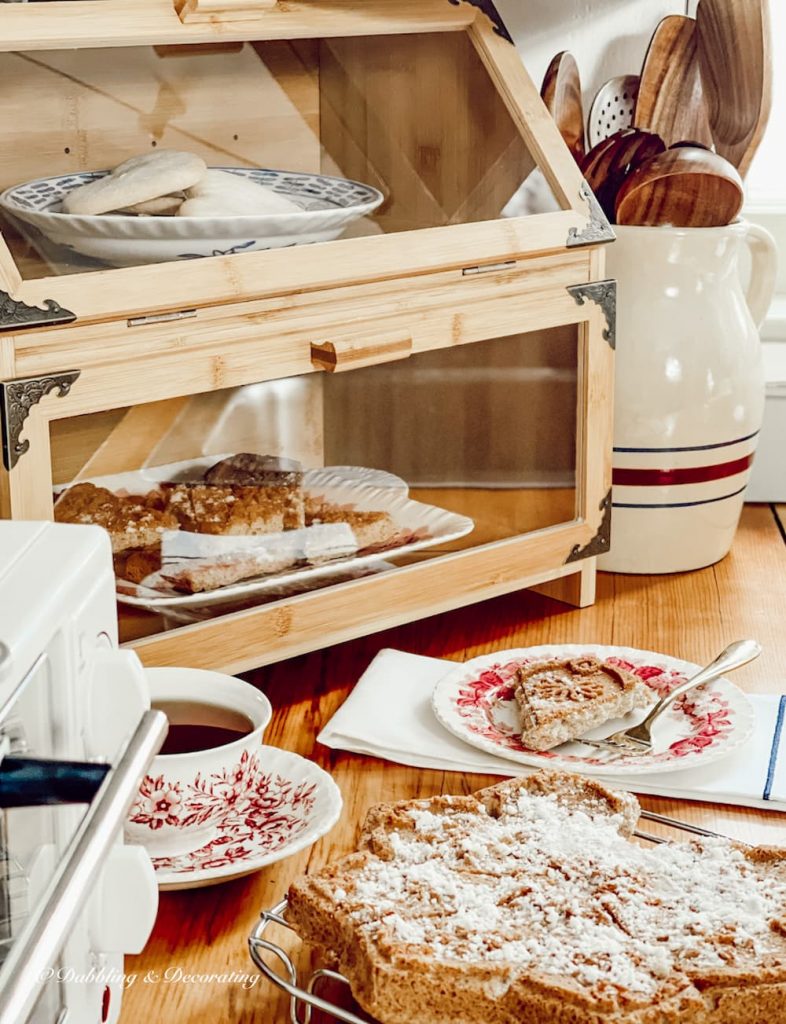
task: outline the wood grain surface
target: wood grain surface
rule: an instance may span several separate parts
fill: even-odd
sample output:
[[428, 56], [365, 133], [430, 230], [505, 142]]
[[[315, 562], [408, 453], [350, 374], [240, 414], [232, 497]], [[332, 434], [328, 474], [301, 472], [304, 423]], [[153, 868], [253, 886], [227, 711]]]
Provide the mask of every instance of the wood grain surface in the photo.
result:
[[574, 158], [579, 161], [584, 157], [586, 149], [581, 83], [578, 66], [572, 54], [564, 51], [555, 56], [548, 67], [542, 86], [541, 95], [559, 130]]
[[697, 48], [696, 22], [688, 17], [673, 15], [663, 19], [654, 33], [642, 70], [633, 121], [633, 126], [657, 133], [668, 146], [681, 141], [692, 141], [711, 146], [713, 140], [708, 119]]
[[744, 178], [765, 132], [771, 114], [773, 66], [771, 49], [769, 0], [723, 3], [718, 0], [700, 0], [696, 14], [699, 58], [711, 132], [718, 152], [733, 163]]
[[[286, 1004], [263, 979], [250, 987], [240, 982], [144, 981], [146, 973], [180, 968], [191, 975], [237, 971], [255, 977], [245, 942], [261, 908], [273, 907], [295, 877], [351, 849], [366, 809], [375, 802], [445, 793], [467, 793], [495, 781], [494, 777], [413, 769], [317, 746], [315, 736], [341, 704], [374, 655], [384, 646], [458, 661], [491, 651], [542, 643], [593, 642], [637, 646], [704, 663], [731, 640], [749, 636], [758, 639], [765, 650], [758, 661], [735, 674], [735, 681], [748, 692], [778, 692], [786, 690], [782, 676], [786, 655], [786, 548], [773, 508], [747, 505], [732, 553], [716, 566], [697, 572], [658, 577], [600, 575], [598, 604], [578, 612], [533, 593], [516, 594], [372, 636], [267, 668], [248, 677], [270, 697], [276, 712], [265, 741], [314, 759], [332, 773], [346, 801], [342, 818], [333, 831], [311, 849], [249, 877], [204, 890], [163, 894], [156, 929], [143, 955], [126, 960], [126, 970], [138, 980], [125, 992], [121, 1023], [176, 1021], [180, 1024], [257, 1024], [288, 1021]], [[752, 810], [647, 798], [644, 805], [661, 813], [694, 821], [750, 842], [785, 843], [784, 816]]]
[[745, 200], [743, 182], [733, 165], [717, 154], [695, 145], [669, 149], [643, 162], [623, 181], [616, 198], [616, 222], [621, 225], [691, 227], [715, 227], [728, 225], [736, 219]]

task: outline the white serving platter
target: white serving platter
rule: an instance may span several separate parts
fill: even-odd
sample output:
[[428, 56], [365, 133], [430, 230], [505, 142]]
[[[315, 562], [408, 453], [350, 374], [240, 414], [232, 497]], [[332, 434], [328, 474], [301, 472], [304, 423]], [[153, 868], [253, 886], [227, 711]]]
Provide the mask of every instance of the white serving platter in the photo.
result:
[[347, 179], [325, 175], [257, 168], [223, 167], [219, 169], [265, 186], [302, 207], [298, 212], [236, 217], [139, 216], [112, 214], [93, 216], [62, 213], [61, 202], [70, 191], [109, 174], [107, 170], [64, 174], [38, 179], [8, 188], [0, 196], [0, 206], [8, 215], [39, 232], [49, 242], [115, 268], [248, 252], [327, 241], [337, 238], [350, 224], [375, 210], [384, 200], [383, 194], [372, 186]]
[[[353, 570], [459, 539], [474, 530], [474, 520], [447, 510], [412, 500], [405, 481], [392, 474], [362, 467], [328, 467], [304, 472], [304, 490], [310, 496], [323, 497], [329, 502], [359, 511], [383, 511], [389, 514], [401, 535], [416, 538], [397, 545], [313, 566], [305, 566], [274, 575], [259, 577], [203, 593], [189, 594], [153, 589], [123, 580], [117, 580], [117, 597], [120, 602], [154, 611], [212, 607], [281, 590], [291, 584], [302, 586], [310, 581], [325, 581]], [[159, 483], [193, 479], [229, 455], [212, 455], [175, 463], [112, 475], [86, 478], [79, 483], [89, 482], [118, 494], [143, 495], [156, 488]], [[55, 488], [56, 495], [66, 491], [70, 484]]]

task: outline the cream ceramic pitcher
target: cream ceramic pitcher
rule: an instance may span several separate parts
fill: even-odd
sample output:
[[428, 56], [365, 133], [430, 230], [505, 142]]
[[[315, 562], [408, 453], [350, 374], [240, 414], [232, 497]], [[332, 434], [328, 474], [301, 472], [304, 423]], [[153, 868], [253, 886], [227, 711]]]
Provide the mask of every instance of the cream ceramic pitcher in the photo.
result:
[[[618, 280], [616, 369], [611, 551], [600, 559], [601, 569], [630, 573], [665, 573], [699, 568], [716, 562], [728, 553], [738, 524], [763, 415], [764, 383], [758, 330], [772, 300], [777, 267], [776, 245], [768, 232], [741, 221], [728, 227], [708, 229], [616, 227], [618, 240], [607, 249], [607, 275]], [[751, 256], [750, 284], [745, 292], [740, 273], [741, 256], [747, 246]]]

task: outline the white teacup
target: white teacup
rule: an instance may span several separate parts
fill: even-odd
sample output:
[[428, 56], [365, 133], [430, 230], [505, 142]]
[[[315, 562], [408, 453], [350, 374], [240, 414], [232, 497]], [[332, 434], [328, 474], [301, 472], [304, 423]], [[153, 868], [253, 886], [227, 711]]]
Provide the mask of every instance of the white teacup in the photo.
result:
[[[256, 780], [263, 734], [272, 717], [272, 708], [267, 698], [251, 685], [237, 678], [212, 671], [184, 668], [155, 668], [146, 670], [152, 706], [169, 705], [173, 717], [172, 703], [182, 710], [184, 703], [215, 708], [215, 718], [195, 716], [204, 724], [238, 729], [251, 727], [249, 732], [238, 732], [238, 738], [218, 745], [183, 752], [159, 754], [154, 760], [140, 788], [125, 825], [126, 838], [131, 842], [144, 845], [152, 857], [174, 857], [194, 851], [212, 841], [217, 836], [217, 827], [236, 803], [244, 798]], [[170, 739], [184, 739], [183, 734], [176, 735], [177, 725], [170, 724]], [[200, 740], [210, 742], [214, 736], [200, 732]], [[186, 739], [197, 735], [195, 727]]]

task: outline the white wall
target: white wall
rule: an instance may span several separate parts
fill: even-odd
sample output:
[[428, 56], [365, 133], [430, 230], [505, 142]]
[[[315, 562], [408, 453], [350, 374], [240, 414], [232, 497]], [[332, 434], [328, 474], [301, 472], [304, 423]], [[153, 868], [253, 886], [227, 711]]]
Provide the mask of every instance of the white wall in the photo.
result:
[[[530, 74], [539, 89], [550, 60], [560, 51], [569, 50], [578, 62], [584, 94], [585, 120], [597, 91], [606, 80], [617, 75], [639, 73], [652, 35], [661, 18], [670, 13], [684, 12], [687, 0], [494, 0], [518, 45]], [[505, 214], [512, 216], [544, 212], [558, 207], [542, 176], [536, 171], [506, 207]]]
[[560, 50], [570, 50], [578, 61], [587, 107], [603, 82], [613, 76], [630, 73], [639, 73], [651, 35], [661, 18], [667, 14], [686, 12], [686, 0], [495, 0], [499, 9], [521, 50], [530, 72], [539, 88], [551, 58]]
[[781, 210], [786, 202], [786, 175], [784, 171], [784, 159], [786, 155], [786, 3], [782, 0], [770, 4], [772, 23], [773, 92], [772, 111], [768, 128], [761, 145], [751, 166], [747, 179], [748, 197], [752, 205], [761, 206], [773, 205]]
[[[599, 85], [612, 76], [639, 72], [652, 31], [666, 14], [683, 12], [695, 15], [696, 0], [495, 0], [521, 50], [530, 73], [539, 87], [551, 58], [560, 50], [570, 50], [577, 59], [581, 74], [587, 112]], [[786, 0], [773, 0], [771, 4], [774, 77], [773, 110], [768, 131], [748, 176], [747, 187], [749, 203], [757, 207], [782, 206], [786, 200], [786, 176], [783, 171], [786, 154]]]

